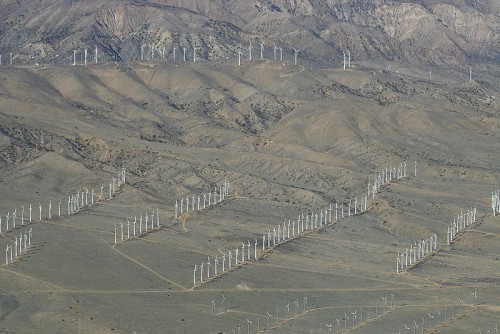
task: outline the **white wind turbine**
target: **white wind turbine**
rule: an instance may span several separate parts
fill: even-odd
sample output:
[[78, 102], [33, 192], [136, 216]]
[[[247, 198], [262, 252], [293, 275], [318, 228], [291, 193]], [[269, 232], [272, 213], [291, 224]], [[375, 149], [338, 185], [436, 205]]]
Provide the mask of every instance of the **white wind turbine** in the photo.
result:
[[294, 64], [297, 65], [297, 54], [301, 51], [299, 50], [294, 48], [293, 51], [294, 49]]

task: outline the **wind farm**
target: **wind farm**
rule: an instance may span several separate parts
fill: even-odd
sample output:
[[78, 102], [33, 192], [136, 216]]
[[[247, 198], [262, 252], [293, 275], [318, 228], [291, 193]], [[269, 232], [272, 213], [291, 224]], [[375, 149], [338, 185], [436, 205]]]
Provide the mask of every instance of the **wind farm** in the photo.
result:
[[[352, 44], [337, 42], [334, 52], [320, 55], [316, 44], [261, 34], [229, 44], [190, 41], [154, 43], [146, 36], [116, 52], [101, 43], [55, 50], [50, 57], [24, 58], [23, 49], [1, 47], [0, 86], [0, 247], [6, 251], [0, 267], [2, 332], [153, 333], [497, 333], [500, 308], [498, 257], [500, 176], [497, 66], [480, 60], [472, 66], [420, 63], [373, 57]], [[185, 18], [194, 16], [174, 6]], [[233, 27], [224, 33], [229, 36], [239, 30]]]

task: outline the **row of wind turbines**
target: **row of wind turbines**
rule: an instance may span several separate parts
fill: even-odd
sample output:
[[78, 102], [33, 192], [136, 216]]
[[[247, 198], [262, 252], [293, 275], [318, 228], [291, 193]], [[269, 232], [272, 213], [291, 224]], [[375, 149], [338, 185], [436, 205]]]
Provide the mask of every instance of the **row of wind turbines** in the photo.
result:
[[[24, 236], [22, 231], [19, 236], [19, 240], [14, 234], [14, 243], [6, 246], [5, 255], [5, 265], [9, 265], [9, 260], [10, 258], [10, 263], [14, 262], [19, 257], [23, 254], [31, 247], [32, 239], [32, 227], [30, 227], [29, 230], [24, 229]], [[23, 239], [24, 241], [24, 252], [23, 249]], [[12, 247], [14, 245], [14, 253]], [[8, 256], [10, 252], [10, 257]]]
[[[277, 61], [278, 59], [277, 54], [278, 49], [280, 53], [279, 56], [279, 61], [283, 63], [283, 48], [279, 47], [274, 44], [274, 49], [273, 47], [274, 55], [274, 60]], [[294, 65], [298, 65], [298, 55], [300, 51], [299, 49], [293, 48], [292, 49], [294, 53]], [[260, 48], [260, 60], [264, 60], [264, 49], [265, 45], [262, 41], [260, 44], [259, 42]], [[252, 51], [253, 47], [251, 42], [250, 41], [248, 48], [248, 53], [249, 61], [251, 61], [255, 58], [252, 58]], [[241, 49], [239, 50], [238, 51], [238, 65], [241, 66], [241, 57], [243, 53], [242, 53]]]
[[[433, 313], [428, 306], [428, 308], [425, 315], [423, 316], [419, 327], [416, 319], [413, 319], [413, 324], [409, 326], [405, 323], [401, 324], [404, 328], [405, 334], [432, 333], [434, 328], [438, 327], [446, 323], [450, 323], [461, 318], [465, 311], [471, 309], [471, 305], [477, 305], [478, 303], [477, 290], [473, 290], [471, 300], [467, 298], [462, 299], [458, 297], [459, 305], [452, 304], [451, 306], [446, 305], [443, 311], [438, 308]], [[401, 332], [398, 328], [397, 333], [401, 334]], [[428, 325], [426, 325], [426, 319], [428, 319]], [[458, 307], [459, 312], [455, 311]], [[497, 330], [497, 325], [494, 329]]]
[[219, 187], [219, 193], [217, 197], [217, 185], [215, 188], [213, 194], [208, 190], [208, 197], [206, 192], [203, 195], [203, 199], [202, 203], [200, 195], [197, 196], [197, 203], [196, 201], [195, 194], [191, 195], [191, 206], [190, 203], [190, 195], [187, 195], [184, 202], [184, 195], [179, 202], [178, 200], [176, 200], [175, 205], [175, 217], [176, 219], [185, 212], [188, 213], [188, 212], [199, 211], [207, 207], [207, 198], [208, 200], [208, 207], [215, 204], [220, 203], [229, 195], [229, 183], [225, 178], [224, 184]]
[[[24, 233], [20, 233], [19, 241], [15, 236], [15, 247], [13, 251], [12, 245], [7, 245], [6, 254], [6, 264], [10, 263], [8, 254], [10, 251], [10, 262], [24, 252], [21, 246], [24, 239], [24, 250], [31, 245], [32, 227], [27, 230], [27, 226], [35, 223], [35, 218], [32, 213], [33, 209], [31, 202], [28, 208], [28, 212], [25, 213], [25, 207], [21, 204], [20, 217], [18, 218], [17, 208], [13, 210], [12, 214], [8, 211], [4, 221], [5, 225], [3, 225], [2, 217], [0, 215], [0, 232], [5, 234], [10, 231], [14, 231], [18, 229], [25, 228]], [[101, 186], [101, 193], [99, 197], [95, 192], [93, 188], [89, 195], [89, 190], [87, 187], [79, 188], [75, 194], [69, 194], [67, 206], [67, 216], [78, 213], [86, 207], [92, 206], [106, 199], [103, 192], [104, 186]], [[62, 217], [63, 216], [62, 207], [62, 201], [59, 201], [58, 206], [57, 217], [52, 212], [52, 201], [49, 201], [47, 215], [43, 217], [43, 208], [41, 203], [39, 203], [38, 218], [38, 222], [42, 222], [45, 219], [49, 220]], [[126, 181], [126, 171], [123, 167], [116, 178], [112, 177], [112, 181], [109, 185], [109, 200], [115, 193]]]
[[[207, 262], [202, 262], [199, 266], [195, 263], [193, 271], [193, 286], [196, 287], [204, 283], [242, 266], [244, 264], [252, 260], [253, 254], [253, 261], [258, 261], [260, 257], [282, 244], [296, 239], [302, 236], [305, 232], [310, 233], [319, 230], [336, 222], [341, 218], [349, 217], [364, 213], [368, 208], [368, 196], [364, 196], [358, 205], [358, 197], [353, 200], [349, 200], [346, 208], [344, 199], [340, 204], [336, 201], [334, 209], [331, 203], [328, 208], [321, 209], [315, 212], [307, 212], [298, 216], [298, 220], [292, 219], [283, 219], [283, 225], [279, 224], [262, 235], [262, 241], [259, 246], [259, 238], [255, 237], [247, 238], [247, 243], [241, 241], [241, 252], [239, 246], [230, 249], [227, 254], [224, 252], [221, 263], [219, 257], [215, 255], [213, 266], [209, 256]], [[402, 161], [397, 168], [391, 164], [389, 168], [384, 169], [374, 177], [373, 186], [368, 186], [368, 194], [369, 196], [371, 187], [373, 199], [375, 194], [381, 186], [389, 182], [396, 182], [407, 177], [406, 170], [406, 161]], [[211, 276], [210, 267], [214, 269]], [[333, 209], [336, 212], [333, 220]], [[222, 264], [222, 271], [218, 270]], [[415, 163], [415, 176], [416, 174], [416, 161]], [[254, 243], [249, 242], [254, 238]], [[257, 249], [261, 249], [260, 254]]]
[[[98, 46], [96, 45], [92, 55], [86, 47], [82, 50], [73, 49], [72, 56], [65, 57], [59, 54], [57, 54], [49, 59], [49, 63], [55, 64], [59, 59], [63, 59], [65, 64], [68, 58], [72, 65], [77, 65], [79, 58], [81, 64], [85, 66], [91, 63], [98, 64], [99, 55], [98, 50]], [[160, 47], [154, 44], [140, 44], [140, 61], [149, 60], [153, 61], [156, 59], [166, 59], [166, 55], [167, 51], [166, 47]], [[180, 53], [180, 58], [185, 64], [188, 60], [187, 55], [188, 48], [184, 46], [174, 46], [171, 50], [172, 60], [177, 61], [177, 54]], [[275, 61], [283, 62], [283, 54], [284, 48], [274, 44], [273, 51]], [[343, 69], [351, 68], [351, 54], [348, 49], [347, 54], [343, 50]], [[197, 53], [201, 48], [193, 46], [190, 55], [193, 63], [197, 63]], [[294, 65], [298, 65], [298, 55], [301, 51], [294, 47], [290, 49], [293, 51]], [[253, 48], [251, 40], [248, 47], [248, 58], [250, 62], [255, 59], [252, 55]], [[264, 42], [260, 42], [260, 60], [264, 60], [264, 52], [265, 46]], [[240, 67], [243, 53], [240, 48], [237, 52], [238, 58], [238, 64]], [[14, 58], [12, 52], [9, 55], [9, 64], [14, 65]], [[116, 54], [113, 59], [116, 60], [122, 55]], [[2, 64], [2, 55], [0, 55], [0, 67]], [[35, 59], [35, 56], [30, 56], [30, 64], [32, 59]]]
[[[78, 188], [76, 193], [68, 195], [67, 210], [67, 216], [77, 213], [84, 208], [95, 204], [105, 199], [104, 192], [103, 193], [104, 186], [101, 186], [101, 193], [98, 197], [93, 188], [89, 195], [89, 187]], [[126, 175], [125, 168], [122, 168], [121, 172], [118, 174], [118, 178], [112, 178], [112, 182], [109, 185], [109, 195], [108, 199], [112, 198], [113, 194], [126, 182]], [[18, 219], [17, 208], [13, 210], [11, 215], [10, 210], [5, 217], [5, 232], [16, 228], [16, 219]], [[21, 205], [20, 216], [21, 223], [18, 227], [25, 225], [25, 220], [31, 224], [34, 219], [32, 215], [33, 208], [31, 202], [28, 208], [29, 216], [25, 218], [25, 209], [24, 205]], [[47, 216], [43, 217], [43, 206], [39, 201], [38, 220], [40, 222], [44, 219], [54, 219], [54, 216], [52, 212], [52, 201], [49, 200], [47, 212]], [[63, 213], [62, 209], [62, 201], [59, 201], [58, 206], [57, 217], [62, 217]], [[2, 218], [0, 215], [0, 233], [2, 233]], [[10, 221], [12, 225], [8, 225]]]

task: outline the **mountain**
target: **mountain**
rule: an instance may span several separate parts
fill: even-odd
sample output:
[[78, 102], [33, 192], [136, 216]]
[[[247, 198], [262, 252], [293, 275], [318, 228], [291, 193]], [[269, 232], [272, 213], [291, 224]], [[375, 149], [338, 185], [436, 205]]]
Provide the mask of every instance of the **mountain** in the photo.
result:
[[239, 49], [247, 57], [249, 42], [253, 43], [255, 55], [259, 55], [260, 41], [265, 43], [264, 56], [268, 58], [274, 57], [273, 44], [284, 48], [286, 61], [293, 61], [293, 47], [300, 50], [300, 61], [323, 66], [342, 63], [343, 52], [351, 51], [353, 60], [366, 62], [399, 61], [420, 65], [457, 65], [498, 62], [500, 46], [500, 4], [493, 0], [422, 0], [409, 2], [393, 0], [253, 0], [238, 1], [218, 0], [140, 0], [80, 1], [61, 0], [19, 1], [5, 0], [0, 3], [0, 49], [4, 63], [9, 62], [8, 55], [12, 53], [14, 62], [20, 64], [36, 61], [41, 63], [71, 61], [75, 49], [80, 60], [85, 48], [89, 49], [89, 61], [97, 45], [99, 58], [128, 60], [141, 58], [141, 45], [145, 45], [143, 57], [173, 57], [173, 49], [186, 48], [187, 57], [192, 60], [193, 48], [197, 50], [198, 59], [211, 61], [236, 57]]

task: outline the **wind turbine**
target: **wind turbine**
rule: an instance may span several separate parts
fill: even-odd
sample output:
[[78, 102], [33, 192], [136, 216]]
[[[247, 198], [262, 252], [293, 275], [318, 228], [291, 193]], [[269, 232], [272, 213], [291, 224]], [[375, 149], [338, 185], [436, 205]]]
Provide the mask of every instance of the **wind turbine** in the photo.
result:
[[248, 319], [246, 319], [247, 323], [247, 334], [250, 334], [250, 327], [252, 323], [253, 322]]
[[289, 309], [290, 305], [289, 303], [285, 305], [284, 305], [286, 312], [286, 318], [288, 318], [289, 313]]
[[344, 51], [343, 54], [343, 69], [346, 70], [346, 55]]
[[351, 55], [349, 50], [347, 50], [348, 54], [348, 68], [352, 67], [351, 66]]
[[241, 57], [242, 53], [240, 49], [238, 52], [238, 65], [241, 66]]
[[253, 47], [250, 41], [249, 50], [249, 60], [252, 61], [252, 51]]
[[274, 58], [275, 62], [277, 59], [277, 55], [276, 51], [278, 48], [277, 49], [276, 44], [274, 44]]
[[346, 323], [349, 318], [348, 317], [346, 313], [344, 313], [344, 331], [347, 331], [347, 328]]
[[194, 53], [193, 58], [193, 63], [196, 63], [196, 47], [194, 47], [193, 50]]
[[301, 51], [299, 50], [294, 48], [293, 51], [294, 49], [294, 64], [297, 65], [297, 54]]
[[[264, 43], [259, 43], [260, 45], [260, 59], [263, 60], [263, 51]], [[1, 56], [0, 58], [0, 66], [1, 64]]]

